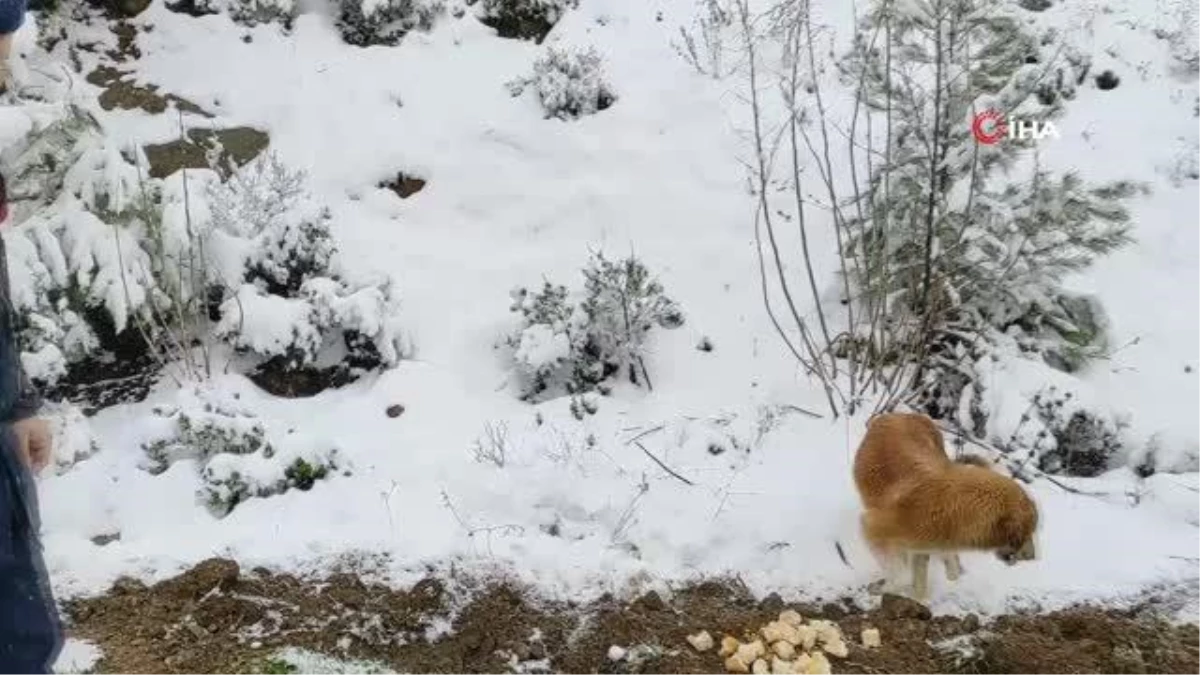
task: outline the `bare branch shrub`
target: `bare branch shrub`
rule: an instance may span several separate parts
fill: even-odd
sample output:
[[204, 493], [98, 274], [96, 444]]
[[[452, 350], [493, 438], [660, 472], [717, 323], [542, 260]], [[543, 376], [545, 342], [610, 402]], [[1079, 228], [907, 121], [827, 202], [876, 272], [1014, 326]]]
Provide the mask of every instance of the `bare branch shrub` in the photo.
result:
[[695, 30], [680, 25], [679, 30], [681, 42], [673, 42], [672, 45], [677, 53], [700, 74], [719, 80], [729, 74], [730, 69], [725, 63], [727, 48], [724, 39], [724, 32], [734, 24], [735, 14], [729, 11], [728, 5], [718, 0], [699, 0], [702, 13], [694, 20]]
[[489, 423], [485, 424], [484, 436], [476, 441], [472, 449], [475, 460], [481, 463], [489, 463], [499, 468], [505, 468], [509, 454], [509, 444], [507, 423], [501, 422], [495, 424]]

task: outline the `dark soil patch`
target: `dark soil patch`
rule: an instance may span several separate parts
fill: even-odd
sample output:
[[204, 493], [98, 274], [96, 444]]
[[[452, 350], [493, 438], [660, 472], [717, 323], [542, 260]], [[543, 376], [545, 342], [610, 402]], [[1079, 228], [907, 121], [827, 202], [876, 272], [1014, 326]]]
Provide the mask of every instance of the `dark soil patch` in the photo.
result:
[[164, 178], [181, 169], [190, 168], [197, 169], [210, 168], [206, 152], [215, 143], [219, 143], [222, 148], [221, 156], [215, 169], [225, 178], [231, 170], [230, 163], [239, 168], [250, 162], [265, 150], [269, 144], [269, 137], [265, 132], [249, 127], [233, 127], [215, 130], [200, 128], [187, 130], [186, 138], [159, 144], [152, 144], [144, 146], [149, 168], [148, 173], [153, 178]]
[[[284, 356], [272, 357], [257, 366], [246, 376], [263, 390], [276, 396], [287, 398], [301, 398], [313, 396], [327, 389], [340, 388], [356, 381], [365, 374], [378, 370], [383, 367], [383, 360], [372, 343], [357, 332], [345, 331], [342, 337], [347, 353], [340, 361], [330, 366], [320, 367], [312, 365], [297, 366]], [[281, 288], [277, 293], [282, 295], [287, 292]]]
[[219, 10], [215, 9], [210, 2], [197, 2], [197, 0], [178, 0], [175, 2], [165, 2], [165, 8], [172, 12], [185, 14], [194, 17], [201, 17], [211, 15], [220, 14]]
[[140, 402], [145, 399], [160, 377], [161, 369], [152, 356], [145, 354], [135, 358], [104, 359], [94, 358], [71, 364], [66, 375], [53, 385], [42, 387], [43, 396], [48, 400], [68, 401], [80, 407], [85, 415], [90, 416], [105, 408], [116, 405]]
[[357, 379], [353, 371], [343, 364], [323, 368], [313, 367], [289, 368], [280, 360], [269, 360], [250, 372], [247, 377], [259, 387], [272, 395], [287, 398], [305, 398], [313, 396], [327, 389], [338, 388], [351, 383]]
[[152, 114], [162, 114], [171, 105], [184, 112], [212, 118], [212, 115], [191, 101], [171, 93], [159, 94], [159, 86], [152, 84], [138, 84], [127, 77], [130, 74], [107, 65], [101, 65], [86, 76], [86, 82], [104, 88], [98, 98], [99, 105], [106, 111], [115, 109], [128, 110], [139, 109]]
[[130, 326], [118, 334], [111, 316], [103, 307], [85, 306], [82, 311], [87, 322], [93, 329], [101, 347], [96, 354], [86, 359], [69, 364], [66, 374], [51, 386], [38, 382], [44, 397], [50, 400], [69, 401], [79, 406], [84, 414], [90, 416], [104, 408], [124, 403], [136, 403], [145, 399], [161, 375], [161, 366], [142, 331]]
[[408, 175], [402, 172], [398, 172], [394, 180], [379, 182], [378, 187], [390, 190], [402, 199], [406, 199], [420, 191], [424, 188], [427, 182], [425, 179]]
[[1041, 12], [1049, 9], [1052, 5], [1051, 0], [1019, 0], [1019, 6], [1027, 10], [1037, 12]]
[[141, 58], [141, 53], [137, 43], [138, 28], [133, 24], [123, 21], [115, 21], [111, 29], [118, 40], [116, 48], [105, 52], [107, 56], [117, 62], [123, 62], [129, 60], [135, 60]]
[[118, 19], [135, 17], [146, 9], [150, 4], [152, 0], [89, 0], [90, 4], [104, 11], [105, 14], [111, 18]]
[[1120, 79], [1112, 70], [1106, 70], [1095, 77], [1096, 86], [1101, 90], [1105, 90], [1105, 91], [1114, 89], [1119, 85]]
[[[1000, 617], [987, 625], [975, 617], [930, 617], [899, 598], [867, 611], [846, 601], [819, 606], [790, 606], [775, 597], [757, 602], [738, 582], [711, 580], [678, 589], [669, 600], [651, 592], [629, 603], [608, 595], [587, 603], [535, 601], [525, 590], [502, 581], [471, 587], [455, 599], [441, 580], [427, 579], [404, 591], [364, 582], [354, 574], [338, 573], [318, 581], [256, 570], [244, 574], [233, 561], [214, 559], [152, 587], [121, 579], [105, 596], [67, 603], [74, 635], [97, 642], [103, 651], [99, 672], [265, 672], [276, 649], [291, 646], [343, 657], [379, 661], [401, 672], [501, 672], [517, 667], [573, 673], [654, 672], [723, 672], [721, 660], [714, 652], [695, 653], [684, 637], [704, 628], [714, 635], [750, 633], [789, 607], [806, 617], [838, 620], [851, 650], [846, 659], [832, 659], [835, 673], [914, 672], [979, 673], [1018, 672], [1198, 672], [1197, 627], [1171, 625], [1144, 611], [1081, 607], [1045, 614]], [[862, 627], [880, 628], [884, 646], [867, 650], [857, 643]], [[614, 663], [606, 656], [611, 645], [623, 646], [639, 656]], [[435, 627], [449, 621], [450, 631], [441, 635]]]

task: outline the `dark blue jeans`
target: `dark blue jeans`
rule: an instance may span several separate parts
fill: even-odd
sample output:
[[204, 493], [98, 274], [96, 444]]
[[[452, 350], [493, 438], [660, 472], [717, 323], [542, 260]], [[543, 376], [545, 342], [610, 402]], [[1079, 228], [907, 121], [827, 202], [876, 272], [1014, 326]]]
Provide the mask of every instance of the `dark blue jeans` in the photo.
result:
[[62, 648], [62, 628], [44, 564], [38, 532], [40, 528], [36, 491], [32, 475], [19, 456], [11, 425], [0, 425], [0, 673], [49, 673]]
[[27, 0], [0, 0], [0, 35], [12, 33], [16, 32], [23, 24], [24, 19], [28, 4]]

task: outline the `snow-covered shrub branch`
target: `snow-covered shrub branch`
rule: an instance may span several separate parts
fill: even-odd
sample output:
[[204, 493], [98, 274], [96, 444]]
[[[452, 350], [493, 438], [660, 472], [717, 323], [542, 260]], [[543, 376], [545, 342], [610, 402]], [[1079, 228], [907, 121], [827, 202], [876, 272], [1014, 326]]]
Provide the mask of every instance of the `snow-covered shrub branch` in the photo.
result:
[[335, 0], [337, 11], [337, 26], [343, 38], [347, 43], [358, 46], [383, 45], [395, 45], [409, 32], [414, 30], [429, 31], [445, 11], [445, 0]]
[[520, 314], [520, 327], [508, 340], [522, 385], [522, 399], [543, 400], [566, 394], [578, 394], [604, 388], [605, 380], [624, 370], [633, 384], [652, 386], [644, 358], [646, 338], [654, 327], [675, 328], [683, 324], [682, 313], [641, 261], [633, 255], [615, 262], [596, 252], [583, 270], [584, 284], [582, 291], [571, 293], [566, 287], [546, 281], [539, 291], [520, 288], [513, 291], [511, 311]]
[[164, 193], [162, 184], [142, 177], [137, 160], [110, 143], [91, 114], [73, 106], [64, 108], [58, 116], [34, 126], [21, 143], [7, 149], [4, 156], [12, 198], [16, 203], [11, 234], [5, 238], [23, 358], [33, 380], [51, 386], [79, 364], [118, 357], [130, 362], [153, 351], [170, 319], [159, 314], [175, 312], [171, 304], [177, 269], [169, 260], [184, 243], [164, 225]]
[[550, 47], [533, 64], [534, 71], [532, 76], [515, 80], [507, 85], [514, 96], [522, 94], [528, 86], [535, 92], [547, 118], [553, 117], [565, 120], [575, 119], [607, 109], [615, 102], [616, 96], [604, 76], [601, 54], [592, 47], [580, 51]]
[[153, 409], [161, 430], [155, 439], [142, 445], [147, 458], [142, 466], [152, 474], [158, 474], [185, 460], [194, 464], [201, 482], [197, 495], [216, 517], [223, 517], [247, 499], [269, 497], [295, 488], [306, 492], [319, 480], [327, 478], [333, 473], [347, 470], [347, 465], [336, 447], [298, 434], [280, 434], [251, 413], [225, 402], [200, 400], [175, 406], [161, 406]]
[[207, 195], [212, 216], [207, 235], [219, 301], [215, 334], [240, 351], [255, 354], [257, 369], [285, 373], [329, 366], [342, 370], [393, 365], [401, 358], [395, 323], [395, 301], [390, 283], [352, 283], [339, 274], [336, 250], [329, 229], [330, 213], [310, 199], [303, 173], [288, 169], [274, 154], [268, 154], [244, 168], [223, 184], [212, 183]]

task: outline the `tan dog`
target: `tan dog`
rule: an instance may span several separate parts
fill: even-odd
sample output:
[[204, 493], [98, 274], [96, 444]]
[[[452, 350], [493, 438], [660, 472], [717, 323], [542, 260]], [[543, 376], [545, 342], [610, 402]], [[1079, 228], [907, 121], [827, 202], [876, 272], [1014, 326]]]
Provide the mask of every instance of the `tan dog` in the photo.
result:
[[941, 433], [930, 418], [917, 414], [888, 413], [872, 419], [855, 457], [854, 478], [864, 509], [861, 521], [864, 537], [887, 573], [884, 585], [891, 579], [897, 563], [911, 563], [913, 596], [924, 603], [928, 598], [928, 562], [931, 554], [942, 559], [948, 580], [955, 581], [963, 572], [957, 552], [967, 550], [991, 550], [1008, 565], [1036, 558], [1034, 535], [1038, 521], [1037, 505], [1014, 480], [992, 470], [985, 460], [973, 456], [954, 463], [946, 453]]

